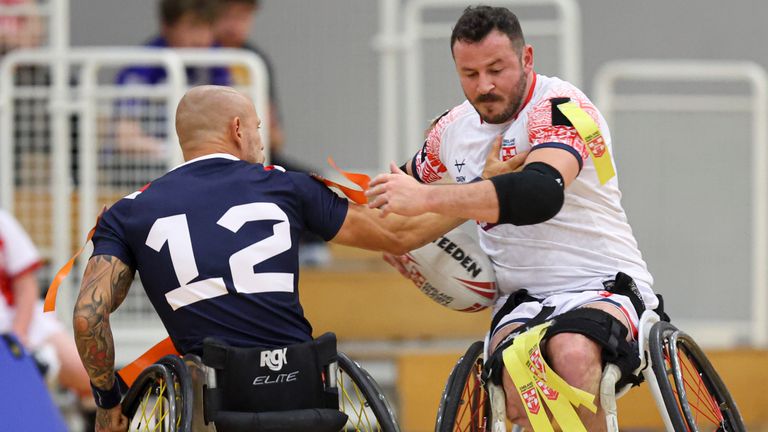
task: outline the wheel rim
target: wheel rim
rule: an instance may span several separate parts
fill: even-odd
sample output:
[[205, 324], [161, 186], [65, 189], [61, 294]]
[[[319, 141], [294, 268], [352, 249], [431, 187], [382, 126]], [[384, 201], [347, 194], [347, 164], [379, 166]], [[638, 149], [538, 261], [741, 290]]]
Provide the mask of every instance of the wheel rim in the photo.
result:
[[482, 360], [478, 359], [474, 363], [467, 380], [462, 391], [454, 427], [454, 432], [484, 432], [486, 429], [487, 418], [486, 414], [487, 400], [487, 396], [481, 380], [482, 368]]
[[344, 430], [351, 430], [363, 432], [380, 432], [381, 428], [362, 391], [348, 374], [344, 373], [343, 369], [337, 368], [337, 382], [339, 393], [339, 409], [348, 416], [348, 420]]
[[136, 413], [131, 421], [129, 430], [139, 432], [155, 432], [171, 430], [170, 424], [171, 412], [170, 405], [168, 401], [168, 389], [165, 380], [159, 378], [156, 382], [146, 388], [140, 399]]
[[668, 341], [664, 346], [664, 357], [667, 374], [676, 397], [678, 409], [683, 413], [686, 423], [687, 432], [704, 432], [727, 431], [734, 430], [729, 427], [725, 413], [728, 409], [724, 401], [718, 400], [717, 393], [713, 391], [713, 385], [706, 376], [701, 372], [702, 366], [686, 343], [686, 339], [678, 337], [680, 333], [674, 332], [668, 337]]

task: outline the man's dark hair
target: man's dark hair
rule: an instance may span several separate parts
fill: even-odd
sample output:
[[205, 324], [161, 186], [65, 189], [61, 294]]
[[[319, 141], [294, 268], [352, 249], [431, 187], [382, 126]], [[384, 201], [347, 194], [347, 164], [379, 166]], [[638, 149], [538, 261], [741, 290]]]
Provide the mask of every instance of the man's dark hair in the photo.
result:
[[525, 41], [519, 21], [515, 14], [508, 9], [503, 7], [494, 7], [481, 5], [476, 7], [471, 6], [466, 8], [454, 27], [451, 36], [451, 50], [453, 50], [454, 44], [458, 41], [473, 43], [478, 43], [494, 30], [497, 30], [507, 35], [516, 51], [520, 54], [525, 44]]
[[168, 25], [175, 25], [181, 17], [188, 13], [192, 13], [198, 20], [208, 23], [213, 23], [218, 16], [220, 4], [218, 0], [161, 0], [159, 6], [160, 17], [163, 24]]

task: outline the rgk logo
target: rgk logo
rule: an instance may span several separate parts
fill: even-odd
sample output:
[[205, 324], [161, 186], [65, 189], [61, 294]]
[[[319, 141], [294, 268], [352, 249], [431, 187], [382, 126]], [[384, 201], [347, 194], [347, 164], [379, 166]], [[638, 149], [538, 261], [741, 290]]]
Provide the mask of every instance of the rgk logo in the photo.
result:
[[260, 354], [260, 366], [262, 367], [266, 366], [273, 371], [277, 371], [281, 370], [283, 366], [287, 363], [287, 348], [278, 349], [269, 351], [262, 351]]

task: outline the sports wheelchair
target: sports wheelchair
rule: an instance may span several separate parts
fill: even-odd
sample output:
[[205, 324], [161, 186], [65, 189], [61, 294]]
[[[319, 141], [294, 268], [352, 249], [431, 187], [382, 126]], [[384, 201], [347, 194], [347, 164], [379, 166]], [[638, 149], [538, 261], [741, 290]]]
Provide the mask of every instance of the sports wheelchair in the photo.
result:
[[[636, 377], [641, 375], [648, 383], [667, 431], [710, 432], [714, 431], [741, 432], [746, 430], [743, 420], [735, 403], [723, 382], [703, 352], [691, 337], [668, 322], [661, 320], [658, 314], [653, 311], [644, 311], [641, 317], [639, 329], [640, 365], [635, 371]], [[506, 431], [504, 394], [502, 389], [489, 383], [487, 387], [482, 381], [484, 361], [484, 348], [482, 340], [472, 344], [456, 364], [449, 377], [440, 402], [436, 424], [435, 432], [462, 431], [482, 432], [486, 431], [501, 432]], [[619, 367], [608, 363], [604, 369], [600, 387], [600, 402], [605, 412], [608, 432], [618, 432], [616, 399], [628, 391], [631, 385], [624, 386], [617, 393], [616, 384], [620, 378]], [[512, 431], [520, 431], [520, 427], [514, 427]]]
[[[129, 431], [136, 432], [152, 431], [177, 432], [211, 432], [272, 431], [276, 432], [309, 431], [363, 431], [400, 432], [392, 410], [375, 380], [362, 368], [342, 352], [337, 352], [335, 335], [326, 333], [308, 344], [321, 342], [326, 348], [314, 351], [312, 365], [322, 366], [320, 389], [323, 408], [310, 408], [283, 410], [274, 408], [285, 401], [305, 398], [308, 392], [294, 391], [271, 394], [271, 388], [267, 390], [267, 408], [247, 410], [250, 387], [258, 381], [263, 382], [257, 368], [233, 376], [224, 374], [225, 367], [235, 364], [257, 366], [267, 350], [234, 348], [206, 339], [202, 358], [196, 355], [166, 356], [142, 371], [122, 400], [123, 412], [129, 420]], [[290, 374], [272, 374], [273, 382], [287, 381]], [[288, 358], [299, 358], [288, 351]]]

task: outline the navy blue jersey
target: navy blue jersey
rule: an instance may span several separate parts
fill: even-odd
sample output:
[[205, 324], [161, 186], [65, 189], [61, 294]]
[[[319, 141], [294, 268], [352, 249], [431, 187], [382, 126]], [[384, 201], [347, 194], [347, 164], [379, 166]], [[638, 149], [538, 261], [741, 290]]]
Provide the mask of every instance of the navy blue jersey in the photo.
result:
[[141, 190], [117, 202], [102, 217], [93, 238], [95, 255], [112, 255], [138, 271], [146, 292], [178, 350], [183, 353], [200, 353], [204, 337], [214, 336], [234, 346], [275, 347], [311, 340], [312, 328], [304, 316], [298, 294], [298, 238], [306, 229], [328, 240], [336, 235], [346, 216], [349, 203], [306, 174], [268, 170], [259, 164], [251, 164], [227, 155], [218, 154], [197, 159], [176, 168]]

